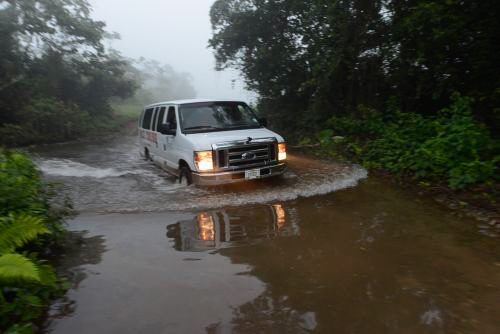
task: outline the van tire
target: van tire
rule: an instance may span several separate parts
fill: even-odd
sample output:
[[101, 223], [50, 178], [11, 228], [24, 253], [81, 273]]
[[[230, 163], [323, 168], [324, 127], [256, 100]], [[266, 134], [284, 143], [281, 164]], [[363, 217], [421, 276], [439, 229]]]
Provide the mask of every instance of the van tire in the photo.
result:
[[189, 168], [189, 167], [184, 166], [180, 168], [179, 175], [179, 183], [181, 184], [185, 181], [187, 185], [191, 185], [192, 183], [192, 174]]
[[149, 151], [146, 147], [144, 150], [144, 156], [145, 160], [151, 160], [150, 153], [149, 155]]

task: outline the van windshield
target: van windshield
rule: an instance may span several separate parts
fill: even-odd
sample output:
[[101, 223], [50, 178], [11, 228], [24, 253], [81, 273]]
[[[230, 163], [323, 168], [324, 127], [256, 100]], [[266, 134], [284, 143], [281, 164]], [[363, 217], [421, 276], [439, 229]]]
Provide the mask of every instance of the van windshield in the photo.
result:
[[197, 103], [182, 105], [179, 108], [181, 127], [184, 133], [193, 133], [208, 132], [226, 130], [233, 130], [253, 128], [259, 128], [261, 126], [257, 118], [250, 108], [245, 103], [237, 102], [209, 102], [207, 103]]

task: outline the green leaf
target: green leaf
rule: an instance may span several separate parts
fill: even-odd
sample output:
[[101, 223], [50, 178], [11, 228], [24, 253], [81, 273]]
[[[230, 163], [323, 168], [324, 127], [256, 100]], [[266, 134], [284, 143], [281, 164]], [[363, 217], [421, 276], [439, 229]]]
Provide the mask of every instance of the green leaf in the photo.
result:
[[318, 135], [320, 142], [323, 145], [327, 145], [332, 143], [333, 130], [331, 129], [326, 129], [319, 132]]
[[19, 254], [7, 254], [0, 256], [0, 281], [35, 281], [40, 282], [40, 278], [37, 267], [31, 260], [24, 256]]
[[34, 333], [33, 327], [31, 323], [27, 323], [29, 324], [15, 324], [8, 328], [6, 332], [3, 333], [5, 334], [30, 334]]
[[43, 225], [43, 218], [24, 214], [19, 215], [13, 215], [6, 217], [0, 217], [0, 254], [10, 253], [34, 239], [39, 235], [49, 233], [47, 227]]

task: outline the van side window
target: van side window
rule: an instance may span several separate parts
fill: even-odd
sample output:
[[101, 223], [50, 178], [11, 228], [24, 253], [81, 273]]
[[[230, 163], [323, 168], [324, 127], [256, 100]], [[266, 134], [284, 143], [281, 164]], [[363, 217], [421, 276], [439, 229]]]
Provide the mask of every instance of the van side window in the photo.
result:
[[152, 116], [153, 110], [153, 108], [148, 108], [150, 109], [146, 109], [146, 110], [143, 117], [142, 128], [149, 130], [150, 128]]
[[160, 125], [162, 124], [166, 108], [167, 107], [161, 107], [158, 118], [157, 117], [156, 131], [159, 131]]
[[175, 108], [176, 107], [171, 106], [170, 108], [169, 106], [167, 117], [167, 123], [171, 124], [172, 129], [177, 127], [176, 121]]
[[159, 107], [156, 107], [153, 115], [153, 124], [151, 128], [152, 131], [156, 131], [156, 126], [158, 117], [158, 113]]

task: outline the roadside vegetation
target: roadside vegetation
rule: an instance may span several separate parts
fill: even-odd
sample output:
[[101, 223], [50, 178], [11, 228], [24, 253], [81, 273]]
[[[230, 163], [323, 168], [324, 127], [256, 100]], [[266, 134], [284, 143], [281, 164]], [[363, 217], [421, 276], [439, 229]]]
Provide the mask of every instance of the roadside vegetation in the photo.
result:
[[39, 172], [31, 161], [23, 154], [11, 151], [0, 150], [0, 328], [3, 333], [29, 333], [36, 332], [39, 328], [41, 318], [52, 299], [62, 295], [66, 289], [65, 281], [56, 277], [54, 269], [44, 258], [48, 257], [56, 248], [64, 233], [63, 220], [67, 211], [62, 208], [56, 209], [49, 203], [53, 195], [53, 188], [42, 181]]
[[424, 187], [440, 186], [456, 192], [473, 189], [490, 202], [496, 203], [500, 178], [500, 55], [496, 47], [500, 38], [500, 6], [494, 1], [471, 2], [454, 0], [444, 1], [410, 0], [406, 1], [308, 0], [288, 0], [277, 2], [241, 0], [217, 0], [211, 10], [213, 34], [210, 44], [215, 51], [218, 68], [234, 67], [242, 70], [248, 87], [260, 95], [257, 106], [260, 113], [268, 118], [272, 126], [286, 134], [289, 142], [302, 147], [314, 147], [323, 154], [361, 163], [370, 169], [389, 172], [407, 179], [415, 179]]
[[[150, 98], [186, 95], [191, 98], [194, 94], [188, 78], [163, 65], [142, 59], [136, 61], [124, 58], [117, 51], [105, 47], [105, 40], [120, 38], [117, 34], [108, 33], [103, 22], [93, 20], [90, 15], [92, 10], [86, 1], [74, 0], [0, 0], [0, 145], [15, 146], [65, 141], [115, 132], [123, 128], [125, 124], [136, 120], [137, 114], [119, 112], [123, 105], [138, 109], [145, 103], [154, 102]], [[162, 78], [162, 91], [157, 90], [147, 95], [147, 91], [158, 86], [150, 83]]]
[[[471, 108], [472, 99], [455, 94], [451, 107], [442, 109], [437, 115], [425, 117], [420, 114], [396, 112], [390, 120], [384, 120], [383, 115], [375, 110], [369, 109], [361, 110], [358, 118], [344, 117], [332, 117], [326, 121], [326, 128], [311, 136], [303, 137], [299, 144], [319, 143], [319, 149], [331, 156], [358, 162], [371, 169], [383, 169], [402, 176], [411, 176], [417, 179], [439, 182], [444, 181], [451, 188], [456, 190], [479, 184], [492, 185], [498, 180], [498, 171], [500, 156], [495, 156], [499, 148], [498, 144], [490, 134], [486, 126], [474, 119]], [[425, 181], [420, 184], [426, 185]]]

